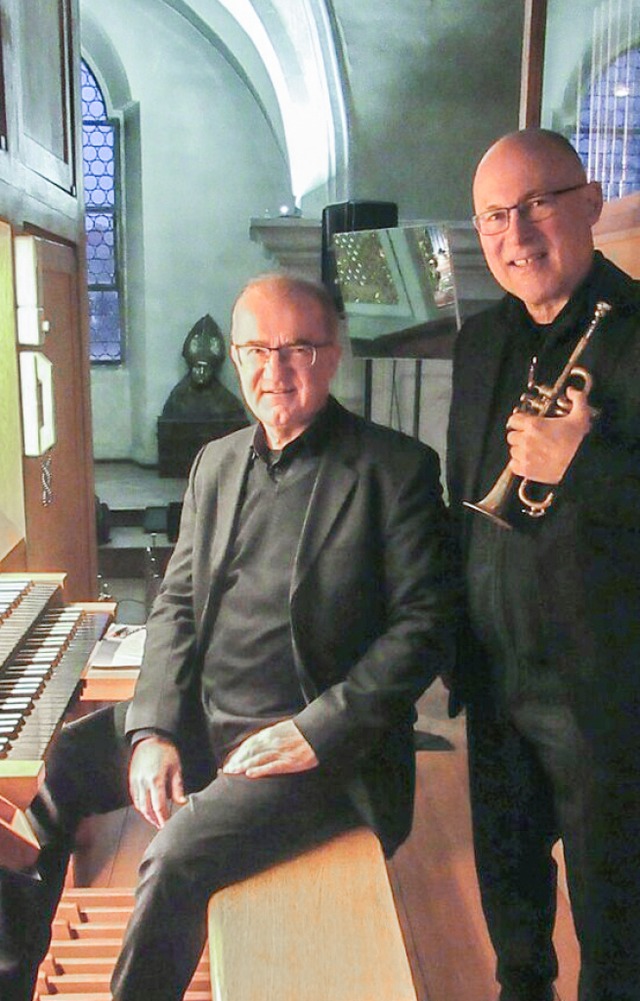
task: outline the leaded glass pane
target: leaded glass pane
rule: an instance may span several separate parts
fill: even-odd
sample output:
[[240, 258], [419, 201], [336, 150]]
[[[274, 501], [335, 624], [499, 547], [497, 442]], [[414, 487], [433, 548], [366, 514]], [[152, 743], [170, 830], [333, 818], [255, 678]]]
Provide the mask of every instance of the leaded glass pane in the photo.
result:
[[640, 49], [630, 49], [623, 53], [606, 67], [595, 79], [583, 99], [580, 110], [580, 128], [572, 138], [591, 177], [601, 180], [606, 197], [620, 197], [640, 189]]
[[588, 178], [600, 181], [606, 199], [617, 199], [640, 189], [640, 0], [555, 0], [547, 0], [546, 30], [543, 81], [542, 125], [559, 131], [575, 145], [585, 166]]
[[119, 300], [117, 290], [89, 290], [90, 310], [90, 321], [91, 355], [92, 361], [101, 362], [120, 362], [121, 354], [120, 319]]
[[81, 86], [82, 116], [83, 120], [99, 120], [106, 119], [107, 115], [105, 103], [100, 89], [95, 78], [84, 61], [81, 62]]
[[88, 278], [89, 285], [113, 285], [116, 278], [115, 245], [114, 236], [114, 219], [113, 214], [105, 213], [87, 213], [85, 222], [87, 239], [87, 256]]
[[100, 207], [115, 204], [115, 158], [114, 154], [115, 138], [115, 128], [111, 125], [83, 124], [83, 153], [85, 200], [86, 205]]
[[92, 362], [117, 362], [122, 360], [116, 229], [118, 192], [116, 182], [117, 129], [113, 122], [109, 120], [103, 95], [97, 82], [86, 63], [82, 62], [83, 157], [86, 222], [85, 220], [90, 314], [90, 350]]

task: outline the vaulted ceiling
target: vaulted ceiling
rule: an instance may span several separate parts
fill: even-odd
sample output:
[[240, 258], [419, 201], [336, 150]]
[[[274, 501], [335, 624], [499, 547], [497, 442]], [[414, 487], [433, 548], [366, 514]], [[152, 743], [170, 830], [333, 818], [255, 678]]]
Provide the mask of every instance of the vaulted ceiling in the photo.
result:
[[[312, 189], [324, 187], [337, 198], [369, 195], [361, 189], [365, 174], [371, 191], [376, 188], [375, 158], [380, 159], [381, 141], [394, 170], [403, 181], [424, 159], [424, 148], [441, 147], [444, 130], [448, 136], [448, 149], [442, 150], [433, 184], [445, 183], [453, 163], [471, 162], [490, 137], [504, 130], [506, 93], [516, 108], [524, 4], [513, 3], [507, 19], [503, 0], [285, 0], [137, 0], [169, 8], [187, 20], [231, 62], [257, 100], [290, 166], [292, 192], [298, 201]], [[390, 163], [380, 164], [380, 187], [390, 172]], [[99, 17], [100, 4], [88, 2], [82, 5]]]

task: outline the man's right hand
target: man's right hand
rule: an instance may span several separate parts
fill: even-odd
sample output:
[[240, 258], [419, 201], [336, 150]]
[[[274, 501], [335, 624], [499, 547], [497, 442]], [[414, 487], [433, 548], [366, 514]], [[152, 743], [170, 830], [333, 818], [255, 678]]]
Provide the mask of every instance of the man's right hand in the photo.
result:
[[566, 394], [571, 406], [570, 411], [560, 417], [542, 418], [538, 415], [515, 411], [507, 423], [507, 440], [510, 450], [509, 468], [513, 474], [539, 483], [558, 484], [563, 478], [583, 439], [589, 432], [596, 413], [589, 405], [587, 392], [569, 387]]
[[186, 802], [183, 785], [181, 763], [178, 751], [172, 742], [158, 736], [148, 736], [135, 745], [129, 767], [129, 789], [133, 804], [138, 811], [152, 824], [157, 828], [163, 827], [170, 815], [170, 805], [172, 801], [181, 806]]

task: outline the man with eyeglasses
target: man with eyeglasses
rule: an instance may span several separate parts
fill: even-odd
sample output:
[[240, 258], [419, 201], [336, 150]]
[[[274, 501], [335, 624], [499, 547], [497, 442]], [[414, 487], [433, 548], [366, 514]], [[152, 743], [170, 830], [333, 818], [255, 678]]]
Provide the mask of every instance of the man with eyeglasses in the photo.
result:
[[[464, 324], [456, 348], [448, 459], [451, 508], [463, 557], [469, 626], [461, 640], [453, 687], [453, 700], [467, 705], [471, 795], [476, 859], [485, 915], [496, 952], [501, 1001], [550, 1001], [559, 966], [551, 941], [556, 907], [556, 868], [551, 849], [562, 838], [574, 922], [581, 949], [580, 1001], [637, 1001], [640, 997], [640, 533], [640, 287], [594, 249], [592, 230], [603, 206], [599, 183], [588, 181], [577, 153], [565, 139], [551, 131], [530, 129], [501, 138], [481, 159], [474, 178], [474, 221], [489, 268], [506, 293], [503, 301]], [[541, 416], [518, 406], [521, 394], [535, 385], [552, 386], [588, 329], [593, 330], [578, 362], [594, 383], [589, 393], [581, 375], [566, 390], [567, 404], [560, 415]], [[541, 516], [521, 502], [515, 486], [526, 480], [525, 499], [552, 496], [551, 504]], [[507, 526], [464, 505], [482, 500]], [[607, 304], [594, 327], [597, 303]]]
[[414, 702], [439, 671], [448, 668], [452, 649], [453, 588], [450, 545], [436, 454], [424, 444], [349, 414], [328, 393], [339, 360], [338, 319], [328, 292], [312, 283], [284, 276], [267, 276], [248, 284], [233, 309], [231, 353], [247, 404], [258, 424], [206, 445], [194, 462], [186, 492], [178, 542], [149, 620], [141, 676], [128, 711], [108, 709], [64, 728], [47, 770], [47, 781], [27, 813], [44, 846], [36, 873], [3, 873], [0, 877], [0, 997], [13, 1001], [30, 1001], [79, 817], [132, 803], [158, 830], [141, 863], [135, 906], [111, 985], [116, 1001], [178, 1001], [188, 986], [205, 942], [207, 902], [213, 892], [359, 823], [372, 827], [389, 855], [407, 835], [411, 825], [414, 776]]

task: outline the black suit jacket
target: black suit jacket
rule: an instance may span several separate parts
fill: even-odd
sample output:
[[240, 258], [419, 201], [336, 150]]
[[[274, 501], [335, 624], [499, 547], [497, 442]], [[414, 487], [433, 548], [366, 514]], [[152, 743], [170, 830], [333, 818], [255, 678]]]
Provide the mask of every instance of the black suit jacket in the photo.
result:
[[[586, 328], [598, 300], [608, 301], [613, 308], [594, 334], [582, 362], [595, 379], [590, 402], [601, 411], [599, 419], [582, 444], [556, 493], [555, 503], [539, 524], [537, 539], [537, 573], [550, 653], [567, 679], [583, 731], [599, 754], [619, 754], [622, 748], [633, 749], [636, 761], [640, 735], [640, 540], [640, 286], [596, 252], [593, 269], [587, 281], [588, 307], [583, 321]], [[510, 336], [508, 297], [495, 306], [466, 322], [458, 338], [454, 362], [454, 381], [448, 444], [448, 475], [451, 509], [464, 563], [466, 559], [469, 519], [481, 516], [462, 508], [462, 501], [480, 499], [479, 478], [500, 364]], [[459, 702], [485, 693], [488, 672], [483, 649], [468, 631], [461, 641], [455, 688]]]
[[[451, 616], [451, 570], [448, 529], [441, 497], [438, 458], [430, 448], [400, 434], [365, 422], [331, 401], [333, 433], [323, 456], [306, 514], [293, 571], [290, 594], [291, 626], [296, 667], [307, 705], [294, 719], [322, 762], [355, 762], [347, 787], [364, 820], [376, 830], [390, 853], [410, 830], [414, 779], [412, 732], [415, 700], [440, 670], [449, 667]], [[178, 542], [149, 621], [143, 668], [127, 721], [127, 731], [153, 726], [177, 738], [185, 702], [198, 687], [203, 655], [215, 623], [235, 516], [248, 463], [253, 430], [249, 428], [207, 445], [195, 461], [188, 484]]]

